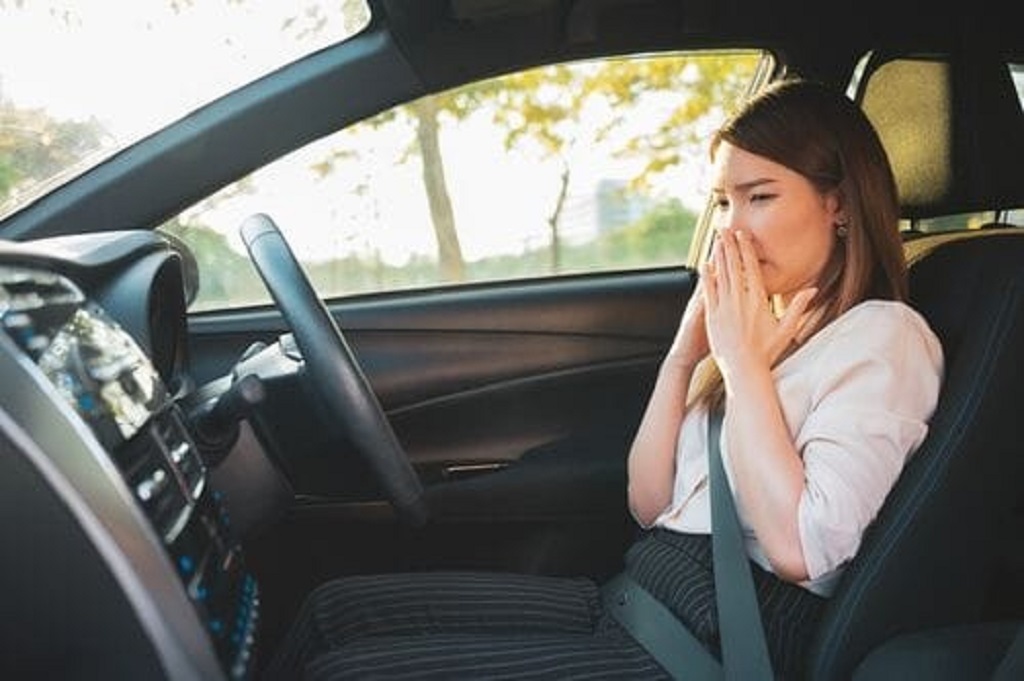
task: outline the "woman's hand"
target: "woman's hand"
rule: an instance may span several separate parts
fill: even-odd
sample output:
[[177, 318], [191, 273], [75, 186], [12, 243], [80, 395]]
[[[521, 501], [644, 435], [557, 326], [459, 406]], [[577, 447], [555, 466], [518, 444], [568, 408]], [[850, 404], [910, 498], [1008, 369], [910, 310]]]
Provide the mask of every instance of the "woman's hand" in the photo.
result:
[[816, 292], [814, 288], [801, 290], [793, 297], [781, 318], [777, 319], [771, 308], [769, 297], [762, 280], [760, 266], [749, 235], [740, 230], [723, 230], [717, 239], [711, 259], [704, 267], [702, 279], [704, 283], [704, 305], [708, 343], [727, 382], [730, 376], [756, 366], [770, 369], [793, 341], [804, 322], [808, 305]]
[[724, 428], [728, 437], [730, 468], [737, 496], [768, 559], [779, 576], [793, 582], [807, 578], [807, 571], [799, 534], [798, 509], [804, 483], [803, 464], [783, 416], [771, 371], [772, 367], [796, 336], [805, 320], [805, 312], [816, 290], [807, 288], [794, 295], [782, 317], [777, 319], [771, 308], [761, 275], [760, 265], [748, 234], [737, 230], [724, 230], [720, 233], [711, 261], [705, 267], [705, 314], [710, 348], [722, 373], [728, 397]]
[[688, 302], [671, 345], [664, 362], [692, 370], [697, 364], [709, 354], [710, 349], [705, 318], [706, 314], [706, 308], [703, 281], [699, 280]]

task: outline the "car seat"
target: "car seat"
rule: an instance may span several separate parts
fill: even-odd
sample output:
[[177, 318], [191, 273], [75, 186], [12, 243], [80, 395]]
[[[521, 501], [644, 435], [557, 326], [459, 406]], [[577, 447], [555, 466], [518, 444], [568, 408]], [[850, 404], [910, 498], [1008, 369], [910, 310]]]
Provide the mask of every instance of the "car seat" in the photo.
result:
[[[968, 231], [917, 254], [910, 268], [911, 303], [928, 319], [944, 346], [947, 372], [928, 436], [906, 466], [826, 608], [806, 666], [808, 679], [849, 679], [859, 662], [872, 650], [899, 635], [979, 622], [991, 617], [993, 601], [1008, 593], [997, 591], [1009, 548], [1022, 539], [1014, 524], [1024, 496], [1024, 234], [1024, 230]], [[974, 46], [968, 51], [920, 56], [876, 54], [865, 70], [861, 101], [891, 153], [905, 218], [917, 218], [1024, 206], [1024, 186], [1017, 171], [1024, 156], [1024, 116], [1004, 58]], [[906, 130], [908, 111], [881, 110], [881, 106], [907, 106], [917, 116], [936, 116], [938, 121], [918, 120], [915, 128], [927, 151], [912, 147], [916, 138]], [[915, 88], [915, 82], [924, 77], [939, 78], [946, 101], [911, 102], [916, 91], [934, 97], [935, 88]], [[1002, 610], [1020, 616], [1024, 603], [1005, 603]], [[892, 98], [894, 88], [906, 96]]]

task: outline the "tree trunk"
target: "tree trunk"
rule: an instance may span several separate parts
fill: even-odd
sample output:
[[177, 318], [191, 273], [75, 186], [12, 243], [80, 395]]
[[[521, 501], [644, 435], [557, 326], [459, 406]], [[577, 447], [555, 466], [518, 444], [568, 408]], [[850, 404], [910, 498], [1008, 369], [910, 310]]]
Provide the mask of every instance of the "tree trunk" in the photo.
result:
[[438, 109], [430, 97], [418, 100], [411, 107], [417, 119], [417, 137], [422, 159], [422, 172], [438, 248], [439, 264], [442, 279], [447, 282], [459, 282], [465, 279], [465, 266], [456, 228], [453, 209], [447, 188], [439, 140], [437, 119]]
[[561, 250], [559, 230], [560, 217], [565, 203], [570, 175], [568, 164], [563, 162], [563, 170], [560, 177], [560, 188], [551, 215], [547, 218], [550, 234], [550, 266], [552, 274], [557, 274], [561, 268]]

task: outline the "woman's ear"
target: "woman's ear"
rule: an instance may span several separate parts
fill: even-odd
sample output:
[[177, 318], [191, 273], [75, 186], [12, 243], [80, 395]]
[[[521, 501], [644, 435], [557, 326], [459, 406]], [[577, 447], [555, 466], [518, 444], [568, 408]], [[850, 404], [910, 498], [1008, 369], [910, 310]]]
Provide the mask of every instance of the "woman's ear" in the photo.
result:
[[843, 206], [843, 201], [840, 193], [837, 189], [828, 193], [825, 198], [826, 206], [825, 206], [830, 218], [832, 227], [835, 231], [836, 236], [841, 239], [847, 236], [849, 228], [849, 218]]
[[845, 211], [841, 194], [838, 190], [832, 190], [826, 196], [826, 207], [831, 216], [833, 224], [844, 224], [848, 222], [848, 218]]

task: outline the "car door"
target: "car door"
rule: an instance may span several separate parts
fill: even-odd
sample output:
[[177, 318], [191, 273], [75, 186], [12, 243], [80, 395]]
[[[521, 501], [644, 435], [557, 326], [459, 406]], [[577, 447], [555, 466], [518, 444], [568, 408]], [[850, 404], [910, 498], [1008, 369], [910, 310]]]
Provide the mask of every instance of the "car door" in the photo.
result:
[[[763, 71], [761, 52], [671, 54], [547, 65], [407, 102], [298, 150], [184, 212], [161, 228], [190, 245], [199, 263], [201, 285], [188, 322], [192, 375], [200, 384], [216, 382], [265, 345], [296, 364], [267, 380], [266, 398], [252, 412], [296, 498], [286, 515], [251, 536], [249, 556], [297, 594], [332, 575], [346, 572], [465, 567], [603, 576], [614, 571], [635, 528], [625, 504], [625, 458], [660, 362], [696, 282], [691, 253], [704, 211], [706, 144], [700, 133], [722, 117]], [[282, 319], [237, 243], [237, 226], [254, 211], [273, 216], [351, 346], [426, 489], [432, 519], [424, 528], [403, 527], [389, 514], [367, 469], [302, 384], [300, 359]]]

